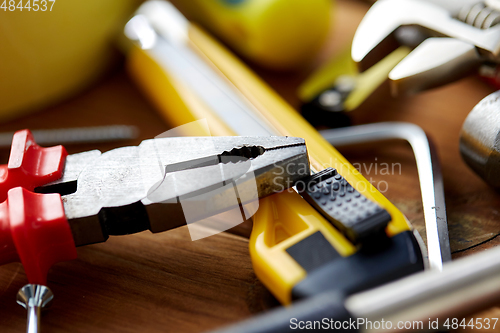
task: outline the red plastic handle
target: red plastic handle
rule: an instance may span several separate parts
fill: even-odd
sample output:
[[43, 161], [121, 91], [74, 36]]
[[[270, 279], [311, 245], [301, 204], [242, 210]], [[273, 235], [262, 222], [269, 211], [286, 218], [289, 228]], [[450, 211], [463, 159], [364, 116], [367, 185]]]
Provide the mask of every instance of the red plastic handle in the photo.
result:
[[65, 215], [63, 205], [59, 194], [37, 194], [32, 192], [36, 187], [58, 179], [62, 176], [63, 169], [67, 153], [63, 146], [47, 148], [41, 148], [35, 142], [31, 133], [27, 130], [16, 132], [14, 136], [8, 165], [0, 165], [0, 201], [4, 201], [0, 205], [0, 264], [7, 263], [20, 260], [24, 266], [29, 282], [36, 284], [46, 284], [46, 278], [49, 268], [55, 263], [77, 258], [76, 249], [70, 228]]
[[38, 146], [34, 140], [32, 133], [28, 130], [21, 130], [14, 134], [8, 165], [0, 165], [0, 201], [6, 200], [8, 191], [15, 187], [22, 187], [32, 192], [37, 187], [59, 179], [62, 175], [67, 152], [63, 146], [59, 146], [44, 148]]
[[59, 194], [37, 194], [20, 187], [17, 187], [8, 191], [7, 200], [0, 204], [0, 264], [21, 260], [30, 283], [45, 285], [48, 271], [51, 266], [57, 262], [71, 260], [77, 257], [76, 249], [70, 228], [65, 215], [61, 199]]
[[[490, 77], [481, 77], [483, 80], [496, 89], [500, 89], [500, 79], [497, 77], [492, 78]], [[497, 74], [498, 76], [498, 71]]]

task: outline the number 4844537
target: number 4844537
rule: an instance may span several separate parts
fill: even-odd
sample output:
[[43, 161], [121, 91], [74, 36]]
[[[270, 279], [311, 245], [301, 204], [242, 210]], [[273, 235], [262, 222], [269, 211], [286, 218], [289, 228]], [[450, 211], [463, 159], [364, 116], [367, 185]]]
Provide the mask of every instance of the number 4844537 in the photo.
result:
[[5, 11], [32, 11], [30, 10], [37, 11], [51, 11], [54, 5], [56, 0], [28, 0], [24, 2], [21, 0], [17, 1], [13, 0], [4, 0], [0, 8]]

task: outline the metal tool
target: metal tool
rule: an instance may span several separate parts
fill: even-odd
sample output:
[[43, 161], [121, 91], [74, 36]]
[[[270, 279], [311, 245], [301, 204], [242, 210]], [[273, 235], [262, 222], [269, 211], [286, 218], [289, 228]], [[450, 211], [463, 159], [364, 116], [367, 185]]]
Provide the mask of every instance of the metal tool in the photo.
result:
[[[374, 55], [368, 54], [368, 58], [372, 57], [373, 64], [365, 65], [366, 59], [361, 60], [361, 67], [367, 67], [360, 74], [351, 56], [351, 47], [348, 53], [344, 52], [313, 73], [299, 88], [298, 95], [304, 103], [301, 108], [303, 116], [312, 124], [316, 126], [325, 126], [333, 128], [346, 126], [350, 123], [349, 118], [341, 111], [351, 111], [356, 108], [380, 86], [389, 77], [394, 79], [403, 74], [401, 68], [407, 70], [412, 64], [405, 69], [404, 64], [415, 58], [421, 61], [418, 66], [430, 66], [434, 63], [450, 57], [451, 52], [446, 50], [441, 53], [437, 50], [429, 56], [420, 58], [416, 55], [419, 51], [415, 50], [410, 57], [408, 57], [413, 48], [417, 47], [423, 43], [429, 43], [428, 38], [434, 35], [422, 27], [418, 27], [413, 24], [407, 25], [398, 21], [401, 26], [397, 27], [390, 37], [381, 42], [380, 50], [373, 50]], [[418, 0], [425, 3], [438, 6], [443, 10], [448, 11], [449, 15], [478, 28], [491, 27], [498, 23], [500, 13], [491, 8], [498, 8], [498, 0], [488, 1], [486, 5], [475, 0]], [[393, 79], [392, 86], [393, 92], [401, 91], [409, 87], [408, 91], [419, 91], [418, 85], [425, 84], [434, 85], [433, 80], [446, 80], [457, 73], [455, 69], [450, 67], [433, 74], [426, 72], [420, 77], [419, 82], [414, 82], [409, 78], [404, 78], [400, 81]], [[398, 6], [387, 10], [388, 4], [381, 9], [373, 8], [374, 15], [393, 15], [405, 22], [404, 13], [398, 13]], [[360, 26], [358, 35], [362, 35], [362, 31], [367, 31], [363, 38], [369, 40], [376, 39], [377, 35], [368, 28]], [[483, 75], [496, 76], [496, 71], [488, 64], [481, 67], [480, 71]], [[378, 27], [391, 25], [391, 21], [387, 22], [383, 16], [378, 22], [371, 22]], [[423, 10], [410, 15], [429, 15]], [[468, 70], [466, 64], [460, 64], [460, 70]], [[356, 47], [352, 54], [358, 54], [360, 47]], [[355, 45], [360, 45], [361, 41], [355, 40]], [[404, 15], [402, 20], [398, 15]], [[363, 43], [360, 48], [366, 47]], [[470, 19], [477, 16], [476, 20]], [[445, 40], [441, 37], [440, 42]]]
[[17, 295], [17, 303], [24, 307], [28, 311], [27, 318], [27, 333], [38, 333], [42, 330], [40, 328], [41, 310], [44, 308], [52, 301], [53, 297], [51, 290], [47, 287], [42, 285], [29, 284], [22, 287], [19, 291]]
[[[32, 133], [37, 143], [42, 145], [65, 144], [94, 143], [101, 142], [128, 140], [137, 138], [139, 132], [137, 126], [125, 125], [107, 125], [105, 126], [81, 127], [53, 129], [33, 130]], [[0, 133], [0, 147], [10, 147], [12, 140], [12, 138], [15, 132], [6, 132], [4, 133]]]
[[462, 127], [460, 135], [460, 150], [462, 157], [467, 164], [490, 185], [496, 188], [500, 188], [500, 148], [498, 143], [500, 131], [500, 105], [499, 101], [500, 95], [500, 90], [485, 98], [474, 107], [467, 117]]
[[398, 122], [385, 122], [372, 124], [355, 126], [347, 128], [320, 131], [324, 138], [334, 146], [338, 146], [393, 139], [402, 139], [407, 141], [411, 146], [415, 156], [419, 178], [426, 230], [428, 254], [430, 268], [441, 270], [445, 262], [451, 261], [451, 255], [445, 204], [443, 181], [439, 162], [436, 152], [432, 147], [426, 134], [421, 128], [414, 124]]
[[[348, 52], [344, 52], [320, 68], [316, 71], [302, 83], [298, 90], [298, 94], [301, 100], [305, 102], [309, 102], [316, 98], [323, 108], [333, 111], [343, 110], [347, 111], [351, 111], [356, 108], [386, 80], [389, 73], [403, 58], [409, 54], [410, 48], [402, 46], [396, 50], [365, 72], [360, 74], [351, 58], [350, 47]], [[332, 99], [332, 91], [342, 95]]]
[[[104, 241], [112, 234], [127, 234], [148, 229], [154, 232], [165, 231], [185, 224], [186, 220], [179, 218], [166, 219], [165, 216], [176, 216], [179, 210], [179, 200], [202, 195], [248, 172], [252, 172], [257, 182], [258, 198], [283, 190], [283, 182], [288, 182], [287, 188], [296, 181], [303, 177], [297, 170], [305, 167], [308, 173], [307, 150], [303, 139], [274, 137], [186, 137], [145, 140], [139, 146], [116, 149], [103, 153], [92, 151], [68, 156], [63, 175], [59, 180], [37, 188], [38, 192], [49, 193], [54, 192], [61, 193], [65, 212], [77, 246]], [[204, 202], [205, 216], [211, 216], [230, 208], [230, 203], [222, 192], [216, 196], [202, 199], [211, 201]], [[242, 157], [252, 163], [246, 166], [242, 161], [243, 170], [238, 166], [237, 159]], [[284, 177], [276, 181], [275, 177], [286, 169]], [[238, 183], [240, 193], [244, 188], [244, 183]], [[76, 185], [76, 192], [67, 194], [69, 188], [74, 189]], [[223, 175], [219, 172], [223, 166]]]
[[380, 85], [386, 81], [389, 73], [411, 50], [403, 45], [363, 73], [359, 73], [351, 58], [350, 49], [346, 52], [342, 52], [339, 56], [317, 70], [299, 86], [298, 94], [303, 103], [301, 110], [303, 116], [314, 126], [327, 126], [332, 128], [343, 127], [350, 124], [350, 118], [344, 113], [355, 109], [365, 101]]
[[[296, 168], [304, 168], [308, 172], [307, 150], [303, 139], [288, 137], [204, 137], [162, 138], [143, 141], [139, 146], [119, 148], [103, 153], [96, 150], [65, 156], [63, 147], [39, 148], [27, 130], [16, 133], [7, 170], [8, 177], [0, 186], [12, 188], [12, 183], [17, 182], [26, 189], [41, 193], [57, 193], [61, 195], [64, 215], [72, 231], [72, 238], [77, 246], [105, 241], [109, 235], [119, 235], [133, 233], [149, 229], [153, 232], [159, 232], [183, 225], [187, 222], [178, 215], [180, 198], [189, 198], [201, 195], [239, 178], [250, 171], [254, 174], [259, 198], [289, 187], [303, 176]], [[46, 181], [48, 177], [38, 181], [16, 179], [16, 171], [21, 168], [30, 171], [31, 165], [36, 165], [35, 176], [39, 178], [42, 171], [56, 178], [53, 182]], [[207, 204], [207, 214], [213, 214], [228, 208], [222, 191]], [[10, 198], [10, 192], [5, 191], [3, 195]], [[274, 179], [278, 172], [282, 177]], [[164, 218], [171, 215], [176, 218]], [[245, 165], [244, 161], [252, 162]]]
[[[314, 298], [305, 300], [287, 308], [276, 309], [216, 332], [220, 333], [237, 332], [246, 333], [269, 332], [289, 332], [292, 324], [309, 321], [321, 325], [326, 322], [332, 330], [343, 332], [428, 332], [443, 328], [446, 319], [458, 318], [472, 314], [497, 304], [500, 297], [500, 248], [495, 248], [445, 264], [442, 271], [430, 270], [415, 274], [371, 290], [355, 294], [345, 298], [334, 292], [327, 292]], [[473, 327], [479, 329], [486, 323], [481, 317], [481, 322], [474, 321]], [[450, 320], [445, 328], [452, 329]], [[490, 321], [491, 330], [495, 321]], [[496, 330], [500, 324], [496, 322]]]
[[[464, 8], [478, 3], [481, 0], [420, 0], [427, 2], [435, 4], [446, 9], [450, 12], [452, 16], [455, 16]], [[374, 4], [378, 0], [362, 0], [365, 2], [370, 4]], [[497, 0], [492, 0], [495, 1], [499, 1]]]
[[[138, 134], [138, 130], [136, 126], [120, 125], [110, 125], [108, 126], [82, 127], [57, 129], [33, 130], [32, 133], [37, 143], [42, 145], [65, 144], [71, 144], [90, 143], [114, 141], [127, 140], [136, 138]], [[5, 132], [0, 134], [0, 147], [10, 148], [13, 136], [16, 132]]]
[[[147, 230], [161, 232], [235, 208], [249, 219], [256, 211], [253, 205], [259, 198], [287, 188], [310, 172], [306, 146], [303, 139], [290, 137], [212, 137], [160, 138], [143, 141], [139, 146], [119, 148], [103, 153], [97, 150], [67, 156], [66, 150], [61, 146], [42, 148], [36, 144], [30, 132], [25, 129], [14, 134], [9, 164], [0, 166], [4, 178], [0, 182], [0, 216], [0, 264], [21, 260], [30, 284], [46, 285], [47, 271], [55, 263], [76, 258], [76, 246], [105, 241], [111, 235], [124, 235]], [[45, 288], [32, 286], [22, 290], [20, 296], [30, 313], [30, 327], [35, 324], [39, 308], [50, 295]], [[197, 208], [196, 213], [182, 209], [186, 202]]]
[[500, 63], [500, 27], [497, 23], [500, 12], [494, 2], [488, 1], [481, 5], [465, 6], [454, 17], [452, 12], [436, 4], [425, 1], [413, 0], [379, 0], [370, 9], [357, 29], [352, 46], [352, 59], [360, 65], [361, 70], [365, 70], [380, 60], [397, 46], [403, 44], [416, 48], [390, 72], [389, 77], [393, 84], [393, 92], [411, 93], [448, 83], [482, 67]]

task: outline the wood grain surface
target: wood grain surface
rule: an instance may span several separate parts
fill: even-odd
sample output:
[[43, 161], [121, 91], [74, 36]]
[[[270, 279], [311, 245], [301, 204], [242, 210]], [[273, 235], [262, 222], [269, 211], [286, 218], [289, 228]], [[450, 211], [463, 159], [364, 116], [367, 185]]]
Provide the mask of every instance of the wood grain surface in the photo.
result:
[[[54, 305], [43, 315], [43, 328], [45, 333], [64, 332], [202, 332], [246, 318], [277, 305], [276, 301], [257, 279], [253, 272], [248, 251], [248, 236], [251, 226], [248, 222], [229, 233], [223, 233], [195, 242], [191, 241], [186, 227], [156, 235], [145, 232], [131, 236], [113, 237], [105, 243], [78, 248], [78, 260], [54, 265], [49, 274], [49, 284], [55, 295]], [[442, 167], [452, 250], [455, 258], [485, 250], [500, 243], [500, 195], [490, 188], [466, 166], [459, 155], [458, 138], [463, 121], [474, 105], [494, 90], [477, 78], [471, 77], [450, 85], [411, 97], [390, 98], [388, 86], [384, 86], [352, 114], [354, 124], [388, 121], [408, 121], [421, 126], [430, 136], [437, 147]], [[124, 71], [119, 63], [116, 69], [87, 90], [57, 105], [26, 117], [0, 125], [0, 130], [36, 129], [115, 124], [137, 125], [141, 131], [139, 139], [121, 143], [67, 146], [70, 153], [93, 149], [107, 150], [120, 146], [138, 144], [141, 140], [151, 138], [169, 128], [161, 119]], [[425, 235], [419, 185], [413, 154], [405, 142], [389, 141], [383, 143], [346, 147], [339, 149], [351, 162], [361, 165], [378, 165], [379, 169], [361, 170], [408, 218], [421, 233]], [[348, 46], [368, 5], [352, 0], [338, 0], [332, 30], [327, 43], [314, 62], [293, 73], [275, 73], [253, 66], [255, 70], [293, 106], [299, 107], [295, 89], [315, 68]], [[27, 282], [21, 264], [14, 263], [0, 267], [0, 332], [23, 332], [25, 328], [25, 310], [15, 303], [16, 292]], [[382, 163], [400, 165], [400, 172], [388, 175], [380, 173]], [[495, 308], [473, 317], [500, 317], [500, 311]], [[0, 158], [6, 163], [9, 153], [0, 150]]]

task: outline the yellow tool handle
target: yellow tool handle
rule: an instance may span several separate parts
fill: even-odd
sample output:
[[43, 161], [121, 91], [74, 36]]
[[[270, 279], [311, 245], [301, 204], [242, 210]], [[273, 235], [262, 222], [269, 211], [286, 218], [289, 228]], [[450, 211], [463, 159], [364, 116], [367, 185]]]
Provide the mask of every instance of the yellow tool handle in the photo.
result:
[[362, 73], [359, 73], [355, 64], [351, 57], [351, 52], [350, 48], [346, 49], [339, 55], [317, 70], [308, 78], [301, 85], [298, 90], [299, 97], [304, 102], [309, 102], [326, 90], [335, 86], [337, 80], [343, 76], [351, 77], [355, 83], [353, 91], [350, 92], [344, 103], [344, 111], [351, 111], [355, 109], [365, 101], [382, 83], [386, 81], [391, 70], [403, 59], [410, 53], [411, 49], [405, 46], [401, 46], [369, 69]]

